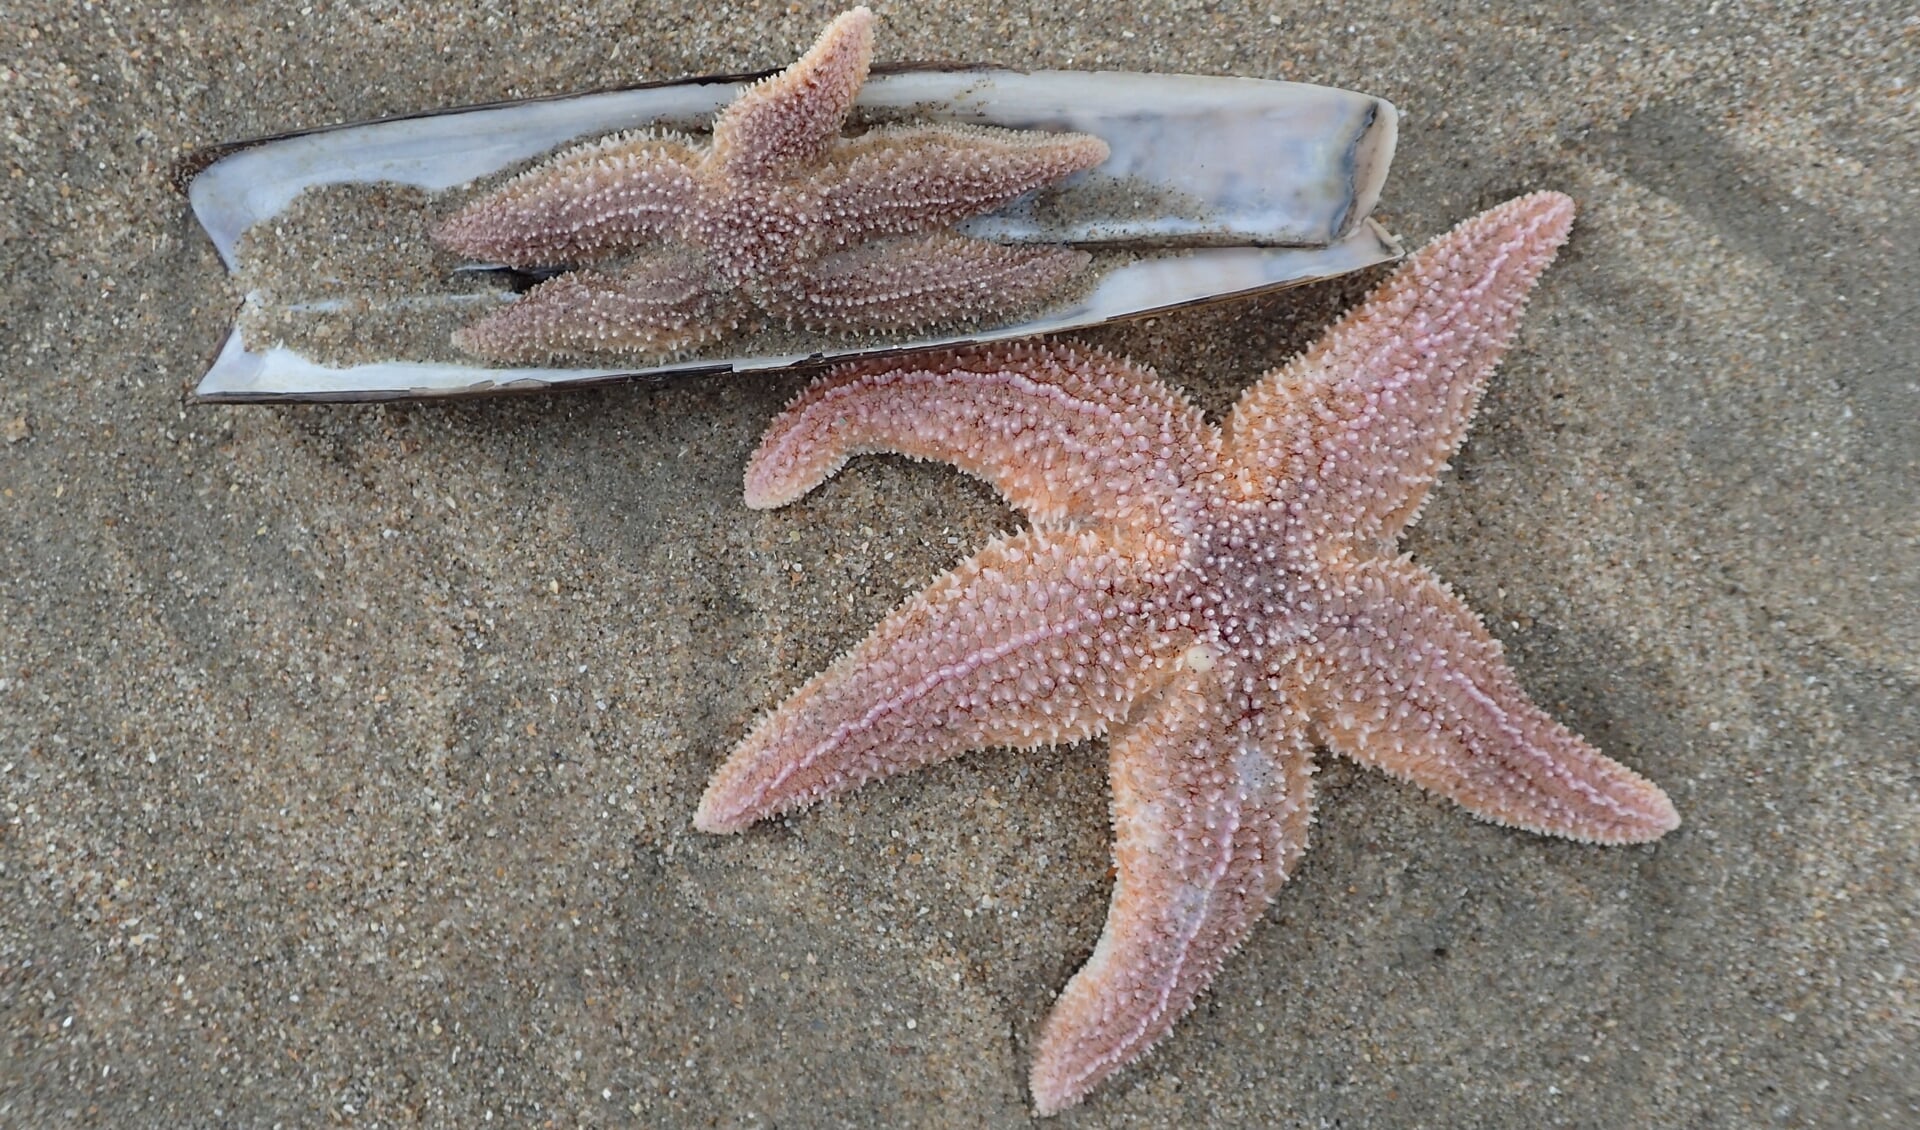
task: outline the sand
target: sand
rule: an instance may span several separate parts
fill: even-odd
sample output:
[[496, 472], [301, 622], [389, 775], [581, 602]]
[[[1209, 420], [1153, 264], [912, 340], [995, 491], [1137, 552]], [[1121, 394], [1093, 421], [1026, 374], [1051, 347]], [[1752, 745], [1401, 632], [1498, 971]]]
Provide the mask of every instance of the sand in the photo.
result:
[[[757, 514], [740, 505], [740, 470], [763, 425], [806, 376], [681, 380], [449, 406], [210, 407], [187, 397], [233, 315], [233, 295], [171, 176], [194, 147], [286, 129], [494, 99], [784, 63], [813, 38], [829, 7], [617, 2], [148, 5], [14, 0], [0, 26], [0, 287], [0, 1125], [1020, 1125], [1037, 1026], [1097, 937], [1110, 887], [1103, 745], [971, 756], [727, 840], [690, 829], [703, 781], [749, 722], [931, 576], [1019, 519], [949, 468], [867, 458], [791, 509]], [[1920, 382], [1916, 26], [1907, 5], [1554, 3], [1521, 6], [1149, 4], [1047, 9], [882, 5], [881, 57], [1231, 74], [1332, 83], [1387, 96], [1407, 115], [1380, 217], [1412, 243], [1523, 189], [1562, 188], [1583, 208], [1463, 451], [1407, 544], [1483, 612], [1541, 703], [1672, 793], [1686, 824], [1656, 847], [1600, 850], [1496, 828], [1374, 773], [1324, 757], [1315, 848], [1250, 940], [1175, 1034], [1061, 1125], [1494, 1126], [1901, 1126], [1920, 1120], [1920, 831]], [[1364, 291], [1365, 277], [1079, 335], [1155, 366], [1216, 412]]]

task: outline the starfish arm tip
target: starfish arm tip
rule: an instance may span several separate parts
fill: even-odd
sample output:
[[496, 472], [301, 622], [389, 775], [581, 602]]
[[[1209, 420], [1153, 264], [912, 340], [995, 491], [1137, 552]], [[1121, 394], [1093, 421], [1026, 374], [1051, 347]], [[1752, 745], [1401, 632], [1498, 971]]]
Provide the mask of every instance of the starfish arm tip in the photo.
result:
[[517, 304], [507, 306], [454, 331], [449, 339], [455, 349], [470, 356], [498, 362], [525, 361], [541, 355], [541, 347], [525, 333], [526, 312], [518, 309]]
[[[1683, 821], [1670, 797], [1659, 786], [1622, 764], [1588, 748], [1597, 763], [1595, 770], [1613, 778], [1614, 803], [1604, 817], [1597, 813], [1588, 814], [1587, 819], [1527, 829], [1602, 846], [1626, 846], [1656, 842], [1680, 826]], [[1583, 746], [1585, 741], [1575, 738]]]
[[1643, 782], [1644, 786], [1633, 799], [1632, 812], [1615, 814], [1613, 822], [1570, 826], [1542, 821], [1537, 814], [1510, 814], [1470, 809], [1479, 818], [1500, 826], [1600, 847], [1619, 847], [1652, 844], [1679, 828], [1683, 822], [1677, 810], [1665, 793], [1656, 786]]
[[1069, 1087], [1050, 1070], [1045, 1062], [1036, 1060], [1030, 1078], [1030, 1090], [1033, 1098], [1035, 1116], [1043, 1118], [1052, 1117], [1080, 1102], [1084, 1095], [1084, 1091], [1076, 1091]]
[[778, 509], [790, 503], [794, 498], [757, 488], [753, 483], [749, 481], [744, 494], [744, 505], [750, 510], [769, 510]]
[[1678, 829], [1684, 822], [1677, 809], [1664, 791], [1655, 789], [1659, 798], [1664, 804], [1665, 811], [1661, 815], [1658, 825], [1658, 834], [1652, 838], [1656, 839]]
[[1616, 839], [1606, 841], [1624, 845], [1656, 842], [1679, 827], [1683, 821], [1671, 799], [1663, 790], [1650, 782], [1642, 781], [1643, 789], [1640, 798], [1639, 819], [1620, 828]]
[[780, 72], [751, 85], [716, 118], [711, 160], [720, 168], [749, 179], [772, 176], [818, 157], [836, 137], [868, 74], [873, 53], [875, 16], [863, 5], [838, 15], [799, 60]]
[[482, 199], [473, 202], [436, 224], [429, 233], [432, 242], [447, 252], [470, 261], [507, 263], [514, 266], [533, 266], [541, 255], [529, 253], [526, 244], [535, 225], [521, 222], [521, 217], [502, 215], [503, 209], [491, 199]]
[[1568, 194], [1552, 190], [1542, 190], [1519, 197], [1517, 202], [1523, 202], [1531, 208], [1537, 208], [1542, 215], [1562, 222], [1570, 228], [1576, 209], [1575, 200]]
[[470, 209], [466, 209], [435, 224], [429, 233], [432, 242], [459, 255], [474, 255], [468, 230], [471, 225]]
[[695, 829], [704, 833], [716, 835], [739, 834], [754, 822], [750, 819], [741, 817], [738, 813], [728, 813], [715, 795], [715, 791], [711, 787], [698, 806], [693, 821]]
[[[756, 510], [778, 509], [800, 499], [837, 473], [847, 462], [848, 452], [830, 445], [817, 442], [819, 438], [804, 420], [794, 420], [789, 413], [784, 413], [770, 428], [750, 460], [744, 474], [744, 502], [748, 508]], [[782, 429], [783, 422], [794, 426]]]

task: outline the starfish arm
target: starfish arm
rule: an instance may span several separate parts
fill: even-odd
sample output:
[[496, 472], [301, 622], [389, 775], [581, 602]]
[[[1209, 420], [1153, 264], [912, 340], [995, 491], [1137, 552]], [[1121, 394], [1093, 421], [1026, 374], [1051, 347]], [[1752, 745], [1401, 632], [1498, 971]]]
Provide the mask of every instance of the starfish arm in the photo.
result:
[[733, 296], [715, 288], [696, 260], [689, 256], [667, 253], [636, 263], [619, 275], [590, 271], [574, 271], [543, 282], [506, 307], [458, 331], [453, 343], [465, 352], [494, 360], [524, 360], [569, 353], [621, 352], [655, 354], [690, 348], [724, 336], [737, 325], [742, 314]]
[[629, 132], [594, 141], [556, 156], [466, 206], [435, 230], [434, 240], [460, 255], [523, 267], [570, 264], [610, 254], [672, 233], [698, 196], [697, 155], [684, 138]]
[[838, 145], [816, 178], [823, 227], [838, 233], [841, 243], [879, 234], [906, 234], [934, 229], [992, 210], [1032, 190], [1104, 162], [1110, 153], [1107, 143], [1091, 135], [953, 125], [881, 127]]
[[821, 156], [836, 139], [868, 73], [873, 53], [873, 13], [863, 5], [840, 15], [823, 32], [808, 52], [781, 72], [753, 84], [724, 109], [715, 121], [711, 161], [724, 176], [757, 179], [780, 175]]
[[1164, 503], [1185, 489], [1210, 467], [1218, 436], [1187, 398], [1145, 369], [1096, 350], [1062, 344], [1015, 344], [854, 363], [835, 369], [809, 387], [772, 423], [746, 469], [746, 502], [757, 509], [786, 505], [833, 475], [853, 454], [886, 451], [945, 461], [984, 479], [1041, 527], [1137, 515], [1142, 503]]
[[890, 615], [864, 640], [756, 725], [715, 774], [694, 817], [697, 829], [719, 833], [739, 831], [762, 818], [971, 750], [997, 746], [1031, 747], [1073, 741], [1099, 734], [1126, 712], [1127, 703], [1160, 676], [1159, 655], [1170, 646], [1150, 624], [1160, 593], [1157, 576], [1168, 567], [1149, 547], [1117, 545], [1093, 532], [1059, 535], [1030, 530], [997, 540]]
[[759, 305], [795, 324], [817, 330], [906, 330], [942, 324], [994, 325], [1041, 302], [1086, 267], [1091, 258], [1086, 252], [1055, 246], [1007, 246], [945, 233], [878, 242], [835, 254], [757, 283], [752, 289]]
[[1049, 1115], [1075, 1103], [1105, 1077], [1139, 1056], [1172, 1028], [1219, 971], [1226, 956], [1244, 940], [1306, 847], [1310, 817], [1311, 750], [1303, 720], [1280, 708], [1251, 714], [1222, 692], [1225, 671], [1187, 672], [1142, 717], [1111, 738], [1117, 877], [1106, 926], [1090, 959], [1068, 984], [1043, 1028], [1030, 1083], [1039, 1114]]
[[1462, 439], [1488, 377], [1514, 336], [1527, 296], [1570, 230], [1574, 203], [1563, 194], [1544, 192], [1518, 198], [1474, 217], [1420, 250], [1306, 353], [1261, 378], [1241, 399], [1227, 425], [1229, 451], [1260, 493], [1295, 493], [1308, 511], [1324, 517], [1354, 515], [1350, 532], [1337, 540], [1366, 545], [1390, 542], [1416, 517], [1433, 480]]
[[1600, 752], [1531, 702], [1476, 615], [1427, 570], [1404, 558], [1393, 561], [1364, 561], [1340, 572], [1314, 640], [1295, 657], [1291, 681], [1332, 750], [1438, 793], [1489, 821], [1587, 842], [1615, 844], [1653, 841], [1679, 825], [1679, 816], [1663, 790]]

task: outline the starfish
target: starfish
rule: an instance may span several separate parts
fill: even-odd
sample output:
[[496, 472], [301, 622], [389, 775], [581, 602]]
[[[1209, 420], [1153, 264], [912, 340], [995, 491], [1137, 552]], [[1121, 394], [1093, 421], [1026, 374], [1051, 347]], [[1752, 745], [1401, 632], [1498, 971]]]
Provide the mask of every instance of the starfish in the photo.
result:
[[801, 60], [746, 89], [720, 113], [704, 147], [688, 137], [642, 131], [618, 134], [565, 151], [460, 210], [434, 234], [450, 250], [520, 268], [543, 268], [630, 255], [620, 270], [573, 270], [536, 286], [514, 304], [456, 333], [458, 347], [497, 360], [586, 351], [673, 352], [714, 341], [737, 329], [752, 306], [808, 331], [885, 331], [1004, 318], [1052, 294], [1090, 261], [1087, 253], [1058, 246], [1011, 247], [960, 236], [944, 228], [1107, 159], [1107, 144], [1089, 135], [948, 125], [884, 126], [847, 138], [841, 130], [868, 72], [873, 50], [873, 14], [863, 6], [836, 17]]
[[694, 819], [698, 829], [722, 834], [877, 779], [988, 746], [1032, 747], [1108, 737], [1117, 878], [1103, 935], [1046, 1020], [1030, 1081], [1039, 1114], [1066, 1108], [1169, 1031], [1249, 932], [1307, 847], [1313, 750], [1320, 745], [1442, 795], [1494, 823], [1600, 844], [1651, 842], [1679, 824], [1664, 792], [1556, 722], [1529, 699], [1476, 615], [1433, 574], [1394, 548], [1465, 432], [1490, 373], [1510, 343], [1527, 296], [1571, 228], [1572, 201], [1540, 192], [1489, 210], [1422, 249], [1304, 354], [1259, 378], [1220, 429], [1151, 371], [1092, 349], [1064, 344], [984, 348], [842, 366], [806, 389], [771, 426], [745, 474], [748, 505], [777, 508], [825, 481], [855, 452], [890, 451], [949, 462], [984, 479], [1031, 518], [1030, 528], [999, 538], [888, 616], [870, 635], [751, 729], [712, 779]]

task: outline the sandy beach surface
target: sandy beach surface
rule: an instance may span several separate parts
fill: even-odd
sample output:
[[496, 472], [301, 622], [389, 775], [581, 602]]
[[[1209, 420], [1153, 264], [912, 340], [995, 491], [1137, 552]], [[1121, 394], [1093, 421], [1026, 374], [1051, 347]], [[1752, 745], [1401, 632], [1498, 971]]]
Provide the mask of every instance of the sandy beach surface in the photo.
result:
[[[870, 457], [788, 510], [745, 510], [739, 473], [763, 426], [808, 376], [682, 380], [444, 406], [213, 407], [189, 402], [237, 301], [171, 177], [186, 153], [228, 139], [454, 105], [786, 63], [835, 9], [756, 3], [122, 3], [10, 0], [0, 33], [0, 1117], [5, 1126], [1021, 1125], [1038, 1024], [1097, 938], [1111, 888], [1104, 745], [973, 755], [725, 840], [691, 829], [700, 788], [744, 727], [931, 577], [1020, 519], [950, 468]], [[1686, 823], [1653, 848], [1597, 849], [1496, 828], [1378, 774], [1323, 756], [1315, 847], [1243, 949], [1162, 1047], [1059, 1121], [1069, 1126], [1913, 1126], [1920, 1118], [1920, 320], [1918, 23], [1907, 4], [1203, 4], [1177, 0], [1111, 6], [881, 5], [880, 57], [1286, 78], [1364, 89], [1402, 108], [1401, 150], [1378, 216], [1412, 244], [1522, 190], [1560, 188], [1582, 207], [1573, 242], [1546, 278], [1465, 448], [1406, 544], [1484, 614], [1529, 690], [1558, 717], [1668, 789]], [[1215, 413], [1357, 298], [1378, 274], [1077, 335], [1157, 367]]]

